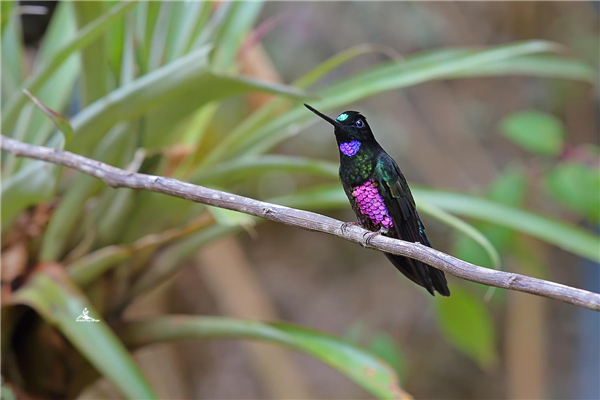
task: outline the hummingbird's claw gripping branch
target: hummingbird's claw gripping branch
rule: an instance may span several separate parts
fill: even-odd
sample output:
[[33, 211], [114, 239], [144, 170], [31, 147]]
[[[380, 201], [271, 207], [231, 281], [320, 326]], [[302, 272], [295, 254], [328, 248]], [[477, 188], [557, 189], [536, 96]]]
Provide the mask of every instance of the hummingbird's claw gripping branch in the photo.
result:
[[[183, 182], [172, 178], [151, 176], [144, 174], [134, 173], [65, 151], [29, 144], [0, 135], [0, 148], [14, 155], [41, 160], [68, 167], [97, 178], [112, 186], [152, 191], [201, 203], [232, 210], [297, 227], [329, 234], [357, 243], [362, 243], [364, 234], [373, 234], [374, 232], [358, 229], [353, 230], [346, 236], [339, 232], [342, 222], [316, 213], [290, 208]], [[386, 237], [378, 234], [371, 237], [370, 244], [371, 248], [387, 253], [395, 254], [415, 259], [460, 278], [483, 284], [527, 293], [553, 299], [591, 310], [600, 311], [600, 294], [528, 276], [485, 268], [469, 263], [437, 250], [423, 245]], [[265, 207], [278, 212], [264, 213]]]
[[363, 238], [366, 238], [363, 247], [369, 247], [372, 245], [371, 243], [374, 238], [380, 235], [388, 233], [389, 229], [384, 227], [383, 227], [378, 230], [379, 231], [373, 232], [368, 232], [364, 234], [363, 233]]
[[348, 227], [353, 226], [359, 226], [362, 224], [359, 222], [346, 222], [342, 224], [340, 229], [341, 229], [342, 234], [344, 234], [345, 235], [347, 233]]

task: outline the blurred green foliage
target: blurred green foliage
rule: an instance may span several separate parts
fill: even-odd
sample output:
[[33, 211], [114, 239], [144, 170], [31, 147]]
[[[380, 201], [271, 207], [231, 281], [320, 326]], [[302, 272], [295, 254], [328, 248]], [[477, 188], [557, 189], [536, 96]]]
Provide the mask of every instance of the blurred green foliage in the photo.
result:
[[440, 328], [448, 340], [471, 357], [480, 365], [485, 368], [491, 367], [497, 360], [495, 344], [496, 340], [495, 328], [490, 313], [477, 296], [458, 286], [454, 286], [449, 301], [443, 301], [439, 299], [435, 302], [437, 315]]
[[[337, 182], [337, 167], [330, 163], [268, 152], [317, 120], [300, 105], [308, 99], [323, 112], [339, 108], [371, 96], [435, 80], [489, 76], [522, 75], [592, 81], [596, 73], [583, 62], [557, 55], [562, 46], [544, 41], [531, 41], [486, 48], [444, 48], [382, 63], [349, 76], [318, 84], [322, 79], [354, 58], [382, 48], [366, 44], [348, 49], [317, 65], [290, 85], [268, 82], [240, 74], [240, 54], [252, 47], [251, 33], [262, 8], [261, 2], [60, 2], [29, 72], [25, 67], [20, 21], [13, 2], [2, 1], [2, 133], [30, 143], [65, 149], [132, 171], [174, 177], [231, 191], [250, 177], [283, 171], [293, 175], [314, 175], [327, 182], [324, 186], [295, 188], [271, 201], [316, 211], [348, 206]], [[55, 359], [80, 366], [60, 397], [74, 397], [101, 374], [111, 380], [126, 397], [156, 397], [121, 340], [137, 331], [121, 328], [123, 310], [134, 300], [167, 280], [207, 243], [260, 222], [256, 219], [152, 193], [121, 189], [116, 191], [87, 176], [76, 175], [53, 165], [2, 155], [2, 216], [3, 250], [25, 239], [31, 271], [25, 267], [8, 302], [3, 303], [2, 360], [4, 377], [34, 395], [56, 395], [54, 383], [45, 379], [56, 366]], [[492, 268], [499, 265], [499, 255], [520, 234], [527, 234], [584, 257], [597, 260], [598, 236], [558, 218], [523, 209], [531, 177], [520, 164], [503, 170], [484, 197], [420, 187], [414, 193], [421, 210], [457, 231], [455, 255]], [[307, 353], [333, 366], [379, 398], [397, 397], [397, 376], [403, 369], [402, 352], [385, 332], [378, 333], [361, 349], [342, 340], [304, 328], [275, 324], [193, 317], [187, 337], [206, 338], [204, 328], [219, 325], [210, 337], [248, 337], [280, 343]], [[597, 223], [599, 216], [594, 202], [600, 183], [600, 173], [586, 163], [561, 158], [565, 153], [565, 129], [553, 115], [527, 111], [508, 116], [500, 128], [505, 137], [527, 150], [547, 157], [540, 163], [548, 195], [574, 213]], [[440, 329], [451, 344], [485, 368], [497, 360], [493, 322], [488, 308], [471, 292], [457, 285], [450, 299], [435, 302]], [[244, 115], [230, 115], [228, 123], [234, 128], [226, 134], [215, 128], [218, 112], [226, 100], [256, 92], [272, 94], [272, 98]], [[39, 210], [48, 221], [40, 237], [29, 238], [22, 227]], [[32, 374], [27, 353], [12, 346], [16, 337], [25, 337], [34, 349], [43, 349]], [[72, 323], [85, 306], [102, 321], [93, 325]], [[177, 320], [166, 319], [145, 322], [158, 330], [178, 329]], [[44, 330], [24, 332], [33, 319]], [[550, 157], [560, 158], [550, 167], [543, 163]], [[53, 208], [44, 214], [44, 204]]]
[[501, 126], [503, 135], [526, 150], [539, 154], [551, 156], [559, 154], [563, 150], [565, 131], [562, 122], [552, 115], [533, 111], [522, 111], [524, 112], [515, 113], [505, 118], [502, 122]]

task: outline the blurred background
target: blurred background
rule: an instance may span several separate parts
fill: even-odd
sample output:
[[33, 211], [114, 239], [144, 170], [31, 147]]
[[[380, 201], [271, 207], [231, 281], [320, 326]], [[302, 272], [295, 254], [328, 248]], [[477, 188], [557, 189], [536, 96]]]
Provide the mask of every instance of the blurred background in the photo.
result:
[[[269, 2], [234, 13], [226, 9], [239, 3], [157, 3], [138, 5], [111, 30], [106, 30], [32, 93], [70, 120], [75, 133], [65, 149], [142, 172], [167, 175], [240, 194], [321, 212], [346, 222], [355, 218], [337, 186], [334, 166], [339, 160], [332, 129], [300, 109], [302, 99], [334, 116], [347, 109], [362, 111], [382, 146], [395, 158], [414, 190], [417, 203], [435, 206], [422, 214], [432, 246], [471, 262], [493, 268], [496, 250], [503, 269], [600, 292], [597, 235], [600, 212], [599, 125], [597, 79], [600, 51], [600, 6], [595, 2]], [[99, 314], [114, 328], [120, 320], [167, 314], [214, 315], [265, 321], [283, 320], [333, 334], [370, 351], [388, 363], [398, 375], [403, 390], [418, 399], [600, 399], [600, 318], [598, 313], [538, 297], [499, 289], [490, 296], [486, 287], [449, 277], [452, 298], [433, 298], [401, 276], [382, 255], [339, 239], [194, 205], [156, 195], [104, 188], [100, 183], [64, 169], [51, 193], [3, 211], [3, 303], [50, 263], [65, 269], [85, 268], [89, 255], [112, 245], [140, 249], [139, 240], [156, 232], [157, 242], [79, 285]], [[259, 398], [370, 398], [373, 394], [316, 358], [264, 342], [195, 340], [144, 347], [133, 356], [160, 398], [254, 399]], [[29, 101], [11, 114], [11, 102], [32, 74], [51, 60], [51, 43], [66, 43], [110, 6], [106, 3], [14, 2], [3, 31], [3, 133], [37, 144], [52, 144], [54, 128]], [[180, 61], [204, 43], [215, 43], [208, 62], [213, 71], [246, 76], [283, 85], [266, 87], [235, 83], [219, 86], [227, 78], [201, 77], [187, 96], [205, 99], [169, 121], [180, 98], [154, 108], [123, 103], [108, 117], [92, 109], [96, 101], [144, 76]], [[463, 48], [475, 53], [487, 47], [540, 39], [562, 45], [558, 54], [477, 69], [475, 65], [399, 85], [392, 77], [412, 73], [411, 56], [441, 49]], [[64, 393], [26, 376], [26, 361], [11, 362], [3, 346], [3, 377], [10, 383], [5, 389], [25, 397], [61, 393], [59, 397], [120, 398], [119, 391], [105, 377]], [[544, 239], [542, 224], [536, 234], [518, 229], [520, 215], [501, 215], [498, 210], [451, 198], [453, 192], [560, 221], [555, 242]], [[13, 336], [27, 322], [27, 336], [19, 343], [46, 343], [65, 340], [31, 328], [35, 317], [17, 319], [11, 310], [11, 334], [2, 334], [14, 360], [24, 356]], [[459, 216], [483, 234], [492, 251], [451, 223], [442, 223], [435, 207]], [[355, 48], [345, 59], [304, 87], [297, 80], [338, 53]], [[3, 156], [4, 186], [30, 164]], [[381, 67], [391, 65], [398, 73], [354, 96]], [[168, 72], [196, 79], [187, 64], [179, 64]], [[293, 157], [296, 167], [279, 158], [257, 159], [268, 150], [269, 154]], [[13, 11], [22, 6], [47, 8], [22, 15]], [[153, 86], [139, 96], [164, 95], [159, 86]], [[5, 47], [22, 40], [23, 52]], [[54, 99], [52, 81], [65, 93]], [[267, 139], [272, 131], [285, 132], [280, 138]], [[51, 351], [66, 353], [64, 342]], [[191, 14], [206, 21], [193, 25]], [[301, 88], [322, 98], [307, 98]], [[241, 31], [221, 29], [224, 22]], [[587, 249], [576, 234], [585, 235]], [[365, 72], [365, 80], [351, 80]]]

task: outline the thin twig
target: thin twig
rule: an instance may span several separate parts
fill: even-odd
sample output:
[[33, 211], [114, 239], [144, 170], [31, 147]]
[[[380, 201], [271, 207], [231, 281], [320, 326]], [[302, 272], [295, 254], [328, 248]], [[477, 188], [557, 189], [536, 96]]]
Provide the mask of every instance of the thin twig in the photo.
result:
[[460, 278], [481, 284], [519, 291], [557, 300], [588, 309], [600, 311], [600, 294], [518, 274], [494, 270], [474, 265], [418, 243], [412, 243], [377, 235], [367, 246], [363, 235], [369, 232], [361, 228], [354, 226], [342, 231], [342, 222], [316, 213], [290, 208], [183, 182], [170, 178], [129, 172], [100, 162], [65, 151], [27, 144], [1, 135], [1, 148], [12, 154], [41, 160], [68, 167], [103, 180], [107, 184], [115, 188], [123, 187], [157, 192], [197, 202], [240, 212], [312, 231], [327, 233], [369, 248], [416, 259]]

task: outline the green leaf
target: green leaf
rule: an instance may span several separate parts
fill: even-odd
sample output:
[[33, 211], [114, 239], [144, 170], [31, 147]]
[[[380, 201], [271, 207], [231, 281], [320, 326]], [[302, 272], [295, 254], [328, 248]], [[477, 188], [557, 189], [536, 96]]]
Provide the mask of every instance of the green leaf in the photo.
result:
[[154, 70], [164, 64], [163, 59], [166, 49], [167, 32], [172, 11], [177, 5], [181, 5], [181, 2], [160, 2], [160, 9], [156, 23], [153, 28], [152, 34], [152, 38], [149, 50], [148, 69], [150, 71]]
[[[316, 93], [322, 100], [310, 104], [323, 112], [346, 105], [380, 93], [438, 79], [447, 79], [462, 71], [475, 69], [481, 66], [488, 66], [498, 62], [504, 62], [524, 55], [561, 50], [560, 45], [542, 41], [531, 41], [494, 47], [481, 50], [465, 49], [447, 49], [425, 53], [406, 58], [403, 63], [390, 62], [334, 83]], [[241, 135], [236, 143], [226, 145], [230, 147], [223, 155], [231, 155], [241, 152], [245, 154], [264, 152], [319, 119], [310, 113], [300, 104], [287, 113], [258, 128], [251, 129]], [[492, 77], [494, 72], [490, 71]]]
[[464, 235], [458, 235], [454, 243], [452, 253], [454, 255], [458, 258], [476, 265], [483, 266], [489, 268], [494, 268], [493, 263], [485, 249], [471, 237]]
[[384, 332], [376, 332], [372, 337], [368, 337], [367, 327], [360, 318], [346, 329], [343, 338], [355, 345], [359, 346], [368, 341], [368, 349], [375, 355], [379, 357], [393, 367], [401, 382], [404, 371], [404, 356], [400, 348], [392, 336]]
[[[131, 83], [135, 78], [136, 73], [135, 54], [135, 46], [134, 37], [135, 29], [133, 25], [133, 16], [130, 15], [126, 18], [123, 35], [123, 42], [121, 48], [121, 52], [120, 56], [121, 60], [121, 64], [113, 67], [119, 77], [119, 80], [117, 86], [124, 86]], [[112, 57], [116, 59], [116, 56]]]
[[[396, 56], [394, 49], [386, 46], [370, 44], [364, 44], [352, 47], [331, 57], [296, 81], [295, 86], [306, 88], [311, 86], [328, 74], [346, 63], [360, 56], [371, 53], [379, 53]], [[397, 60], [398, 64], [403, 61]]]
[[491, 242], [478, 230], [473, 226], [438, 207], [426, 202], [418, 204], [418, 210], [431, 217], [453, 228], [459, 232], [463, 233], [464, 237], [467, 237], [471, 239], [480, 246], [481, 249], [486, 253], [489, 263], [477, 264], [478, 265], [491, 265], [493, 269], [501, 270], [501, 265], [500, 256], [497, 250]]
[[[281, 109], [288, 109], [291, 105], [290, 99], [275, 98], [250, 114], [229, 133], [226, 137], [222, 139], [218, 147], [209, 154], [200, 166], [205, 164], [209, 165], [215, 160], [219, 160], [229, 147], [234, 144], [249, 131], [262, 125], [268, 122], [281, 113]], [[294, 81], [293, 85], [299, 88], [306, 88], [312, 85], [329, 73], [344, 64], [359, 56], [373, 52], [379, 52], [387, 54], [392, 50], [384, 46], [366, 44], [352, 47], [335, 55], [313, 69], [300, 78]]]
[[210, 2], [190, 2], [185, 4], [185, 14], [181, 16], [173, 33], [170, 44], [167, 50], [169, 53], [169, 60], [172, 60], [188, 52], [193, 42], [199, 32], [206, 23], [208, 19]]
[[78, 259], [67, 266], [70, 278], [77, 284], [84, 287], [93, 283], [108, 270], [121, 262], [131, 258], [133, 251], [125, 246], [112, 245], [114, 246], [108, 246], [90, 253]]
[[93, 322], [76, 322], [77, 318], [86, 307], [90, 316], [96, 319], [100, 319], [100, 315], [93, 309], [88, 300], [74, 284], [70, 281], [61, 267], [57, 266], [49, 266], [42, 272], [35, 273], [30, 279], [26, 285], [14, 294], [11, 300], [11, 304], [24, 304], [34, 309], [49, 323], [57, 327], [61, 332], [90, 362], [97, 370], [107, 378], [127, 397], [133, 399], [152, 399], [157, 397], [127, 350], [108, 326], [105, 321]]
[[[138, 272], [134, 267], [137, 263], [146, 264], [153, 253], [175, 241], [181, 241], [199, 231], [201, 232], [208, 227], [213, 225], [212, 220], [201, 218], [185, 225], [169, 229], [155, 234], [151, 233], [130, 244], [113, 245], [105, 247], [83, 256], [67, 265], [69, 274], [76, 283], [82, 286], [86, 286], [92, 283], [107, 271], [122, 261], [128, 261], [127, 274], [134, 275]], [[240, 226], [233, 226], [233, 231]], [[171, 248], [164, 251], [169, 252]], [[232, 228], [231, 225], [225, 228]]]
[[68, 120], [58, 113], [48, 107], [44, 104], [38, 99], [30, 93], [27, 89], [23, 89], [24, 92], [36, 105], [52, 122], [64, 135], [64, 145], [68, 144], [73, 135], [73, 130]]
[[127, 294], [129, 299], [133, 299], [150, 289], [163, 282], [171, 276], [181, 268], [185, 261], [198, 252], [199, 249], [206, 244], [225, 236], [230, 235], [242, 230], [241, 225], [230, 226], [220, 225], [215, 225], [202, 230], [169, 247], [162, 252], [147, 266], [145, 271], [135, 282], [129, 290]]
[[[519, 165], [512, 165], [503, 170], [494, 180], [488, 192], [487, 197], [492, 200], [505, 204], [515, 206], [521, 206], [524, 202], [529, 184], [527, 177], [523, 168]], [[518, 232], [514, 230], [486, 222], [475, 222], [474, 226], [493, 244], [495, 249], [500, 253], [512, 249], [513, 241], [517, 238]], [[453, 254], [462, 259], [477, 265], [492, 267], [489, 263], [489, 258], [480, 245], [472, 239], [465, 236], [459, 236], [455, 242]]]
[[[108, 47], [109, 44], [105, 36], [100, 36], [83, 48], [80, 53], [81, 54], [82, 72], [81, 76], [82, 96], [81, 100], [84, 106], [93, 102], [107, 94], [109, 90], [109, 78], [110, 71]], [[107, 13], [107, 2], [90, 1], [88, 2], [73, 2], [77, 23], [80, 30], [94, 21], [97, 17]]]
[[371, 352], [385, 361], [395, 370], [397, 375], [401, 378], [404, 376], [405, 365], [404, 356], [400, 347], [393, 337], [386, 333], [382, 332], [378, 332], [371, 340], [369, 344], [369, 348]]
[[88, 154], [108, 129], [117, 122], [137, 117], [148, 113], [145, 146], [153, 148], [159, 147], [175, 139], [165, 134], [186, 117], [203, 105], [213, 100], [219, 100], [254, 91], [273, 93], [299, 98], [306, 97], [305, 93], [292, 87], [235, 76], [221, 74], [209, 70], [207, 64], [208, 47], [204, 47], [153, 71], [135, 80], [130, 84], [112, 91], [109, 95], [87, 107], [71, 120], [75, 135], [71, 143], [71, 151], [81, 154]]
[[551, 217], [489, 200], [468, 195], [430, 189], [418, 188], [413, 188], [413, 193], [418, 204], [425, 202], [435, 205], [451, 213], [477, 219], [516, 230], [557, 246], [563, 249], [596, 262], [600, 262], [600, 254], [598, 250], [600, 243], [600, 239], [597, 235], [578, 227]]
[[534, 111], [523, 111], [512, 114], [501, 121], [500, 128], [503, 135], [510, 140], [524, 149], [538, 154], [552, 156], [557, 155], [562, 151], [564, 144], [565, 131], [564, 126], [560, 120], [552, 115], [545, 113]]
[[397, 376], [389, 366], [366, 351], [356, 347], [340, 338], [288, 323], [267, 323], [218, 317], [200, 317], [179, 315], [126, 323], [120, 335], [128, 346], [135, 347], [178, 340], [211, 338], [226, 339], [254, 339], [277, 343], [317, 358], [343, 373], [374, 396], [384, 399], [408, 398], [407, 394], [400, 389]]
[[255, 219], [250, 215], [238, 212], [217, 207], [208, 206], [208, 208], [217, 223], [217, 224], [225, 226], [235, 226], [239, 225], [245, 227], [255, 226]]
[[302, 173], [337, 179], [339, 167], [335, 164], [307, 158], [283, 155], [259, 155], [226, 161], [213, 167], [206, 171], [201, 170], [190, 178], [190, 182], [205, 185], [209, 184], [230, 185], [264, 173], [273, 171]]
[[[26, 141], [26, 136], [31, 124], [32, 116], [35, 109], [35, 104], [30, 104], [23, 108], [18, 120], [13, 134], [13, 138], [20, 141]], [[2, 173], [4, 178], [5, 178], [11, 175], [18, 169], [20, 164], [23, 162], [23, 158], [14, 156], [8, 152], [2, 159]]]
[[211, 60], [212, 67], [219, 71], [227, 71], [231, 69], [243, 40], [245, 36], [252, 28], [263, 6], [263, 1], [244, 2], [240, 0], [228, 3], [222, 4], [221, 7], [228, 6], [226, 17], [219, 26], [214, 43], [215, 44]]
[[16, 13], [15, 1], [8, 0], [0, 2], [0, 32], [4, 35], [4, 30], [6, 25], [10, 18], [14, 16], [17, 12]]
[[600, 217], [600, 210], [598, 207], [598, 198], [600, 191], [600, 181], [598, 178], [598, 173], [583, 163], [577, 162], [562, 162], [555, 166], [547, 175], [545, 179], [545, 186], [548, 193], [561, 204], [578, 213], [587, 217], [593, 221], [597, 222]]
[[[516, 165], [512, 165], [503, 170], [494, 180], [488, 192], [487, 197], [492, 200], [505, 204], [515, 206], [521, 206], [524, 202], [529, 184], [523, 167]], [[459, 236], [455, 242], [453, 254], [462, 259], [477, 265], [491, 267], [489, 255], [484, 251], [480, 244], [471, 238], [464, 236]], [[516, 231], [503, 227], [485, 222], [477, 222], [474, 225], [494, 247], [497, 252], [503, 252], [511, 245], [512, 241], [518, 235]]]
[[58, 181], [58, 172], [61, 167], [41, 161], [34, 161], [27, 164], [15, 173], [2, 182], [1, 193], [1, 200], [2, 228], [3, 230], [11, 224], [16, 216], [25, 209], [30, 206], [50, 199], [54, 194]]
[[[524, 206], [530, 185], [529, 180], [524, 167], [517, 164], [512, 164], [503, 170], [494, 180], [488, 191], [486, 198], [504, 204], [520, 208]], [[494, 245], [501, 252], [508, 250], [518, 235], [518, 232], [501, 226], [493, 225], [489, 223], [482, 222], [478, 224], [479, 228]]]
[[[518, 231], [557, 246], [567, 251], [600, 263], [600, 255], [597, 250], [600, 245], [600, 237], [590, 232], [578, 227], [551, 217], [519, 208], [506, 205], [490, 200], [469, 195], [419, 187], [415, 185], [410, 185], [418, 207], [422, 207], [426, 203], [440, 208], [448, 212], [465, 217], [469, 217]], [[309, 204], [313, 207], [321, 209], [335, 209], [348, 204], [346, 196], [340, 186], [336, 184], [319, 187], [289, 195], [271, 199], [276, 203], [298, 208], [305, 204]]]
[[[61, 201], [54, 211], [44, 233], [39, 256], [42, 261], [57, 261], [62, 256], [73, 231], [78, 225], [87, 200], [96, 194], [104, 187], [104, 183], [96, 178], [88, 175], [79, 175], [62, 197]], [[118, 165], [121, 157], [127, 146], [127, 142], [132, 139], [130, 124], [120, 124], [107, 133], [94, 151], [93, 158], [112, 165]]]
[[595, 83], [597, 79], [597, 73], [592, 66], [575, 59], [570, 59], [554, 55], [527, 55], [504, 61], [499, 61], [494, 64], [479, 66], [475, 69], [462, 71], [453, 75], [456, 78], [469, 78], [481, 76], [524, 75], [547, 78], [559, 78], [585, 81], [591, 83]]
[[[59, 3], [51, 18], [49, 26], [44, 35], [38, 52], [35, 59], [33, 73], [24, 84], [25, 85], [42, 69], [46, 66], [65, 45], [75, 39], [77, 32], [72, 3]], [[49, 108], [59, 113], [64, 113], [66, 105], [71, 97], [80, 72], [79, 54], [71, 54], [52, 74], [52, 78], [43, 83], [33, 94]], [[33, 144], [44, 145], [52, 131], [56, 129], [51, 120], [41, 113], [34, 112], [27, 135], [26, 141]], [[29, 103], [29, 100], [20, 87], [18, 93], [12, 97], [11, 102], [17, 98], [22, 98], [24, 102]]]
[[169, 24], [165, 42], [165, 63], [175, 60], [174, 53], [178, 45], [183, 45], [185, 41], [182, 37], [183, 34], [189, 34], [188, 30], [191, 30], [195, 18], [194, 13], [200, 9], [201, 4], [194, 2], [173, 2], [173, 6], [171, 11]]
[[[37, 95], [37, 91], [53, 76], [55, 71], [74, 53], [88, 45], [98, 37], [116, 21], [123, 17], [126, 12], [137, 5], [135, 2], [125, 2], [112, 8], [89, 24], [84, 28], [70, 41], [63, 46], [42, 66], [36, 69], [35, 73], [26, 80], [23, 86], [32, 93]], [[12, 130], [17, 117], [27, 98], [23, 93], [17, 93], [17, 95], [10, 99], [3, 114], [2, 126], [4, 133]]]
[[529, 186], [529, 182], [524, 167], [520, 165], [515, 164], [507, 167], [497, 176], [495, 178], [488, 192], [488, 197], [492, 200], [505, 204], [515, 206], [520, 206], [524, 204]]
[[173, 175], [174, 177], [187, 179], [187, 175], [192, 171], [197, 169], [198, 162], [205, 148], [203, 142], [206, 136], [210, 124], [215, 114], [221, 105], [221, 102], [215, 101], [208, 103], [194, 112], [182, 130], [181, 137], [179, 144], [184, 146], [188, 146], [195, 148], [177, 167]]
[[[18, 88], [24, 78], [25, 73], [24, 46], [22, 36], [21, 18], [16, 15], [11, 18], [7, 17], [14, 13], [9, 10], [3, 11], [13, 3], [1, 1], [3, 19], [6, 15], [7, 19], [2, 21], [2, 33], [0, 37], [1, 43], [2, 89], [2, 106], [3, 116], [6, 109], [5, 104], [8, 97], [19, 91]], [[3, 135], [8, 131], [3, 129]]]
[[495, 348], [496, 337], [492, 319], [488, 310], [478, 298], [459, 286], [455, 286], [452, 290], [452, 297], [435, 300], [435, 308], [438, 324], [445, 338], [460, 351], [475, 361], [483, 368], [489, 368], [498, 361]]

